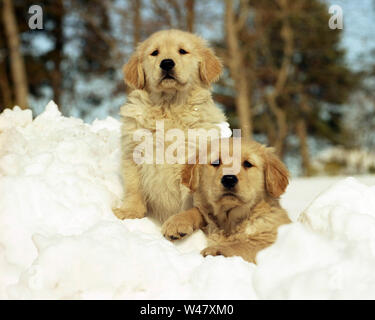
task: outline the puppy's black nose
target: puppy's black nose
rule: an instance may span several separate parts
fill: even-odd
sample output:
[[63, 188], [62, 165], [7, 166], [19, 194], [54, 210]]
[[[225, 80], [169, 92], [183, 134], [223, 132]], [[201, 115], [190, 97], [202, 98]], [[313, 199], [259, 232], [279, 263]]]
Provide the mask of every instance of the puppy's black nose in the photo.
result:
[[237, 177], [234, 175], [224, 175], [221, 180], [222, 185], [226, 188], [229, 189], [233, 188], [237, 183], [238, 181]]
[[165, 59], [163, 60], [162, 60], [160, 64], [160, 68], [166, 71], [170, 71], [175, 65], [174, 61], [171, 59]]

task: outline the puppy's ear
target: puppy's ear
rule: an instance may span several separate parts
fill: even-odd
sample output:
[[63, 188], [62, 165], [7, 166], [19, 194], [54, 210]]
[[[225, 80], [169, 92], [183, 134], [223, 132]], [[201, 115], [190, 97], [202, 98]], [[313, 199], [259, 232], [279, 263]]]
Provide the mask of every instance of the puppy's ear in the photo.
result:
[[186, 164], [183, 169], [182, 171], [181, 180], [182, 184], [188, 187], [192, 192], [196, 191], [198, 186], [199, 180], [198, 164]]
[[131, 87], [137, 89], [143, 89], [145, 85], [145, 77], [140, 59], [138, 54], [134, 53], [131, 57], [129, 61], [124, 65], [123, 70], [125, 83]]
[[200, 76], [201, 80], [206, 84], [209, 85], [213, 82], [217, 81], [219, 78], [222, 72], [222, 64], [220, 60], [216, 57], [212, 49], [208, 48], [203, 48], [201, 51], [201, 55], [202, 59], [200, 63], [200, 70], [199, 68]]
[[265, 183], [267, 191], [271, 196], [277, 198], [284, 193], [288, 184], [289, 173], [285, 165], [279, 159], [275, 154], [273, 148], [267, 148], [265, 152], [265, 167], [264, 169]]

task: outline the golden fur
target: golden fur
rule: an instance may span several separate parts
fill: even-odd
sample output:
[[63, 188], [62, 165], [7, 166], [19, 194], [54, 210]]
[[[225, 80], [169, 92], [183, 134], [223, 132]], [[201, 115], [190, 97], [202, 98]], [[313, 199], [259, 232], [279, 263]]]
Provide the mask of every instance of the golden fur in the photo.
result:
[[[206, 46], [204, 40], [192, 34], [177, 30], [158, 31], [139, 45], [127, 64], [124, 66], [125, 82], [134, 89], [128, 96], [127, 103], [122, 107], [120, 112], [123, 122], [122, 130], [123, 138], [123, 178], [125, 186], [124, 202], [121, 208], [114, 209], [116, 216], [122, 219], [127, 218], [142, 218], [147, 213], [163, 222], [170, 216], [190, 206], [188, 189], [181, 184], [181, 171], [184, 165], [178, 164], [136, 164], [133, 160], [133, 150], [140, 142], [134, 141], [133, 134], [138, 129], [149, 129], [153, 134], [155, 140], [156, 120], [164, 120], [164, 130], [175, 129], [181, 129], [186, 133], [188, 129], [218, 129], [217, 124], [225, 120], [224, 114], [214, 105], [209, 88], [211, 83], [219, 78], [222, 66], [212, 50]], [[164, 79], [160, 64], [163, 59], [173, 59], [175, 63], [174, 71], [174, 79]], [[187, 54], [181, 54], [179, 49], [184, 49]], [[165, 148], [172, 142], [165, 142]]]
[[[208, 235], [211, 245], [202, 251], [203, 256], [209, 255], [242, 256], [246, 261], [254, 262], [257, 252], [273, 243], [277, 235], [277, 230], [280, 225], [290, 223], [287, 213], [279, 204], [279, 198], [284, 192], [288, 184], [288, 171], [284, 165], [273, 152], [273, 148], [268, 148], [255, 142], [247, 142], [243, 141], [241, 149], [241, 170], [236, 175], [238, 182], [230, 192], [222, 185], [223, 169], [228, 161], [221, 158], [221, 163], [218, 167], [210, 164], [191, 164], [185, 166], [182, 182], [188, 186], [193, 193], [194, 207], [171, 217], [163, 224], [162, 231], [164, 236], [170, 240], [176, 240], [190, 234], [198, 228], [202, 228]], [[211, 149], [211, 162], [215, 161], [219, 153]], [[230, 139], [228, 146], [232, 150], [234, 140]], [[244, 161], [248, 161], [253, 167], [244, 167]], [[220, 148], [225, 148], [225, 144], [221, 144]]]

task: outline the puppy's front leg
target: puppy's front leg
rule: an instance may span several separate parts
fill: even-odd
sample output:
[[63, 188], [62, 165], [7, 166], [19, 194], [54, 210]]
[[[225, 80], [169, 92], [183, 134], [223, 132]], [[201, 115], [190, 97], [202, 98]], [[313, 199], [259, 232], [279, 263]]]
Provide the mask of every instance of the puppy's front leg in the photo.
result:
[[204, 222], [203, 218], [200, 212], [197, 208], [193, 208], [174, 215], [168, 218], [165, 222], [162, 227], [162, 234], [169, 240], [177, 240], [182, 238], [187, 235], [190, 235], [194, 230], [198, 229], [203, 226]]
[[147, 210], [140, 189], [140, 179], [138, 169], [132, 159], [124, 159], [123, 164], [125, 191], [124, 201], [121, 207], [113, 209], [114, 214], [120, 219], [131, 219], [140, 218], [144, 218]]
[[215, 256], [222, 255], [226, 257], [241, 256], [245, 260], [254, 263], [256, 263], [255, 259], [258, 252], [265, 248], [269, 246], [274, 242], [276, 237], [276, 233], [270, 233], [257, 236], [241, 241], [239, 240], [231, 242], [224, 242], [217, 245], [211, 246], [204, 249], [200, 252], [204, 256], [210, 255]]

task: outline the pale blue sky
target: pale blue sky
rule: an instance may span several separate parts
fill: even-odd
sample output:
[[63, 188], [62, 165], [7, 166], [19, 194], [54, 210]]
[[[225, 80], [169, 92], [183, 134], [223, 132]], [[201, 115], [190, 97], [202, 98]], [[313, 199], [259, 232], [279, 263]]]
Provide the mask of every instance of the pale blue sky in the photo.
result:
[[[371, 49], [375, 49], [375, 0], [327, 0], [326, 3], [333, 5], [335, 4], [340, 6], [343, 10], [344, 22], [342, 45], [347, 49], [347, 58], [349, 63], [354, 67], [359, 63], [371, 61], [375, 57], [370, 57], [367, 53], [371, 51]], [[358, 61], [358, 57], [360, 54], [364, 54], [364, 60]]]
[[[368, 53], [375, 48], [375, 0], [321, 0], [329, 5], [338, 5], [342, 8], [344, 17], [344, 24], [342, 42], [342, 46], [347, 49], [347, 59], [349, 64], [353, 67], [359, 67], [359, 64], [375, 60]], [[206, 20], [204, 26], [199, 26], [198, 20], [197, 32], [209, 39], [216, 39], [222, 37], [223, 27], [223, 23], [222, 19], [212, 19], [212, 22], [207, 27]], [[223, 14], [224, 6], [223, 1], [217, 0], [216, 2], [208, 1], [198, 2], [197, 11], [203, 10], [207, 12], [211, 12], [219, 17]], [[358, 58], [361, 53], [365, 56], [360, 60]], [[328, 20], [327, 27], [328, 29]]]

